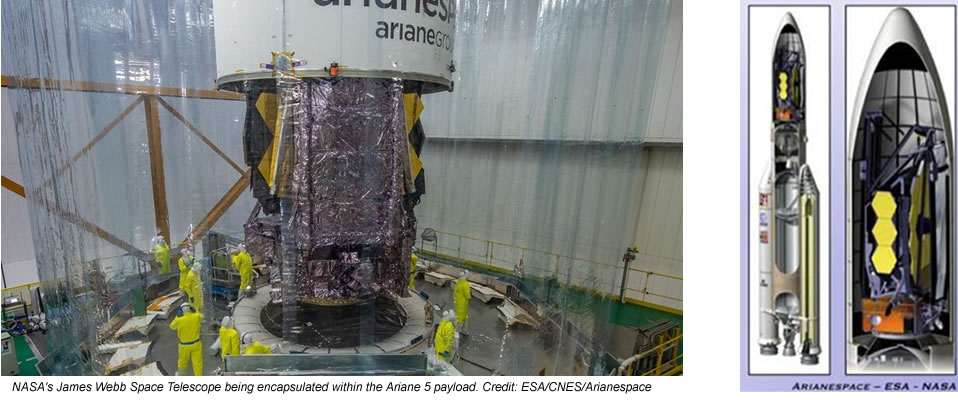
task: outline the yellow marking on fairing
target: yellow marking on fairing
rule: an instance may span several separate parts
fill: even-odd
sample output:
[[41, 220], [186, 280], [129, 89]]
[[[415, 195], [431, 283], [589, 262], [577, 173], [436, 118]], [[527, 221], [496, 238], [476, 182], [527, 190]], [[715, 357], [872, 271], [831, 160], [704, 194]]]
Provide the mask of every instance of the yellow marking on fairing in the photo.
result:
[[784, 72], [780, 72], [778, 76], [779, 78], [779, 87], [778, 85], [779, 90], [778, 97], [782, 100], [786, 100], [788, 96], [787, 92], [788, 88], [788, 75]]
[[874, 267], [877, 273], [886, 275], [892, 272], [897, 262], [897, 257], [892, 247], [898, 233], [892, 220], [897, 206], [895, 199], [890, 192], [884, 191], [878, 191], [872, 200], [871, 205], [878, 219], [872, 229], [872, 233], [875, 239], [877, 245], [872, 255], [871, 259]]
[[[406, 130], [407, 134], [407, 144], [409, 141], [409, 136], [411, 133], [424, 108], [424, 106], [419, 95], [415, 93], [409, 93], [404, 95], [403, 101], [404, 105]], [[411, 175], [414, 180], [420, 173], [422, 169], [422, 163], [416, 151], [409, 144]]]
[[273, 168], [275, 158], [277, 157], [278, 148], [276, 145], [279, 134], [281, 122], [278, 117], [279, 111], [279, 107], [276, 95], [272, 93], [261, 93], [255, 105], [257, 110], [272, 134], [273, 138], [269, 146], [257, 168], [265, 178], [269, 186], [273, 186], [275, 172]]
[[421, 170], [423, 169], [421, 161], [419, 157], [414, 150], [410, 147], [410, 156], [412, 175], [414, 177], [418, 176]]
[[[926, 183], [928, 180], [928, 171], [926, 167], [913, 184], [911, 196], [912, 201], [909, 216], [909, 251], [911, 263], [911, 272], [913, 280], [917, 283], [926, 288], [931, 286], [931, 274], [929, 270], [931, 263], [931, 239], [928, 233], [921, 235], [920, 240], [917, 231], [920, 214], [925, 218], [931, 218], [930, 195]], [[917, 279], [919, 271], [919, 261], [922, 281], [918, 283]], [[921, 202], [922, 196], [924, 196], [924, 206]], [[918, 254], [920, 250], [921, 257], [920, 261]]]
[[416, 122], [419, 118], [423, 110], [424, 106], [419, 95], [415, 93], [409, 93], [404, 95], [405, 121], [407, 134], [411, 132]]

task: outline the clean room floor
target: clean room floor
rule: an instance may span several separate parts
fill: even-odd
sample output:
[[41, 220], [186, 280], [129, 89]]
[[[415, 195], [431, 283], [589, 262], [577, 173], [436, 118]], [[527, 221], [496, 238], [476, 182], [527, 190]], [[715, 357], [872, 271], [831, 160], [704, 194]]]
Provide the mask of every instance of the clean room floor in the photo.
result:
[[[518, 324], [508, 329], [500, 319], [495, 299], [487, 305], [474, 296], [470, 304], [468, 328], [469, 335], [460, 335], [460, 357], [452, 363], [463, 375], [582, 375], [588, 373], [588, 368], [581, 360], [581, 353], [571, 336], [559, 329], [538, 329]], [[164, 372], [169, 375], [176, 373], [177, 341], [175, 331], [169, 329], [170, 320], [157, 320], [147, 338], [153, 342], [145, 364], [156, 361]], [[216, 328], [225, 311], [215, 310], [212, 315], [206, 315], [202, 339], [204, 348], [204, 373], [209, 375], [222, 365], [221, 358], [208, 350], [219, 336]], [[446, 309], [454, 308], [452, 290], [454, 281], [444, 287], [433, 285], [420, 278], [416, 282], [416, 287], [427, 294], [431, 303]], [[125, 336], [124, 340], [143, 339], [138, 333]], [[433, 351], [431, 342], [420, 348], [424, 351]]]

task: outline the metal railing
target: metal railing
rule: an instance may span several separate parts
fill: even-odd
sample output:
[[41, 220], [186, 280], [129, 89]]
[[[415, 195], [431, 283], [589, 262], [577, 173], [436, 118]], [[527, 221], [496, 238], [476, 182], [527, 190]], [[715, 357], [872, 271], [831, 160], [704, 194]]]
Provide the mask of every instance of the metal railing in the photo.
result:
[[[488, 266], [510, 275], [514, 274], [514, 266], [520, 266], [525, 273], [541, 277], [565, 277], [570, 282], [581, 282], [581, 276], [575, 276], [574, 268], [559, 268], [564, 265], [569, 266], [581, 265], [590, 266], [589, 273], [590, 277], [608, 277], [608, 287], [612, 290], [602, 290], [602, 295], [614, 295], [618, 293], [621, 286], [617, 280], [621, 273], [623, 266], [593, 261], [495, 241], [487, 239], [482, 239], [436, 230], [437, 240], [421, 244], [423, 250], [432, 250], [439, 255], [443, 255]], [[676, 281], [681, 288], [682, 277], [659, 273], [634, 267], [629, 269], [629, 274], [644, 274], [639, 280], [641, 288], [627, 287], [632, 293], [638, 292], [640, 298], [628, 297], [626, 299], [639, 303], [647, 302], [681, 310], [682, 298], [667, 295], [661, 288], [669, 286], [665, 281]], [[664, 280], [660, 285], [650, 285], [651, 281], [660, 279]], [[664, 299], [677, 302], [679, 307], [674, 307], [671, 302], [660, 301]]]
[[[659, 338], [660, 343], [654, 347], [641, 353], [634, 355], [626, 360], [609, 375], [613, 376], [671, 376], [681, 374], [683, 369], [682, 360], [683, 354], [679, 354], [679, 345], [684, 335], [680, 334], [666, 341], [662, 335]], [[642, 371], [641, 364], [649, 365], [648, 358], [655, 359], [654, 366]]]

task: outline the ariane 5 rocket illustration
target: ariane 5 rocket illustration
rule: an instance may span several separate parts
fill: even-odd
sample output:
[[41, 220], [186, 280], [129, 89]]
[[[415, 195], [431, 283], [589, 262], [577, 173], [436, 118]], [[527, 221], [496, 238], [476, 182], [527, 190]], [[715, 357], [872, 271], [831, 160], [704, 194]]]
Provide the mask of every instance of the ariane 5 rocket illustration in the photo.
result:
[[805, 84], [805, 53], [800, 31], [792, 15], [787, 13], [779, 27], [772, 60], [772, 107], [771, 158], [759, 186], [759, 267], [760, 271], [759, 304], [759, 343], [762, 355], [776, 355], [779, 343], [784, 342], [782, 354], [787, 357], [796, 355], [795, 338], [798, 334], [802, 364], [811, 365], [817, 364], [821, 352], [819, 334], [819, 193], [806, 159]]

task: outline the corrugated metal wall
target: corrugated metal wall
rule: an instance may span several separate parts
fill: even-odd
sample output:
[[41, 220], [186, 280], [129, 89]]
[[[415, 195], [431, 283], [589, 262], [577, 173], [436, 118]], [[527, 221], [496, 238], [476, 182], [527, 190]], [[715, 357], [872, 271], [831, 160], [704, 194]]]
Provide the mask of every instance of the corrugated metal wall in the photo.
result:
[[631, 268], [649, 271], [659, 275], [648, 276], [636, 271], [630, 272], [626, 297], [674, 308], [681, 309], [681, 302], [675, 299], [682, 299], [682, 285], [674, 279], [670, 279], [662, 275], [682, 277], [683, 228], [683, 169], [682, 150], [678, 148], [646, 148], [643, 160], [644, 183], [641, 196], [638, 225], [635, 235], [635, 243], [638, 247], [639, 253]]
[[454, 74], [455, 92], [427, 96], [424, 100], [427, 111], [422, 117], [431, 137], [635, 142], [645, 137], [664, 37], [669, 4], [666, 0], [510, 1], [466, 0], [459, 4], [454, 58], [458, 71]]
[[619, 294], [623, 249], [637, 243], [641, 254], [631, 267], [662, 275], [629, 274], [627, 297], [681, 311], [682, 281], [667, 276], [682, 277], [682, 49], [681, 2], [649, 1], [550, 3], [523, 2], [514, 7], [499, 2], [477, 1], [474, 10], [460, 10], [460, 23], [485, 36], [458, 35], [456, 92], [427, 96], [423, 122], [428, 137], [422, 156], [426, 169], [427, 193], [417, 211], [419, 227], [440, 230], [438, 247], [441, 253], [510, 270], [521, 260], [527, 273], [557, 277], [562, 282], [609, 294]]
[[672, 2], [669, 15], [669, 21], [658, 76], [646, 140], [647, 147], [643, 154], [642, 170], [645, 175], [640, 204], [639, 219], [634, 241], [640, 253], [631, 268], [650, 271], [660, 276], [630, 272], [626, 296], [635, 299], [678, 309], [682, 308], [682, 286], [680, 282], [667, 276], [683, 277], [682, 253], [683, 249], [682, 230], [683, 217], [682, 102], [682, 2]]
[[[622, 250], [631, 244], [631, 236], [637, 221], [637, 195], [641, 186], [641, 147], [616, 145], [572, 145], [543, 142], [531, 142], [512, 144], [497, 142], [465, 142], [453, 140], [429, 140], [423, 157], [426, 167], [427, 191], [422, 203], [416, 210], [420, 229], [433, 228], [448, 235], [440, 235], [440, 252], [510, 270], [522, 259], [526, 272], [540, 276], [556, 276], [563, 282], [607, 293], [613, 292], [619, 283]], [[555, 262], [555, 255], [600, 263], [606, 265], [589, 265], [564, 259]], [[488, 241], [504, 244], [494, 246], [494, 257], [486, 258]]]
[[646, 143], [662, 143], [673, 144], [682, 142], [682, 105], [683, 101], [682, 68], [682, 1], [675, 1], [670, 4], [669, 19], [656, 81], [654, 99], [651, 104], [648, 129], [645, 138]]

